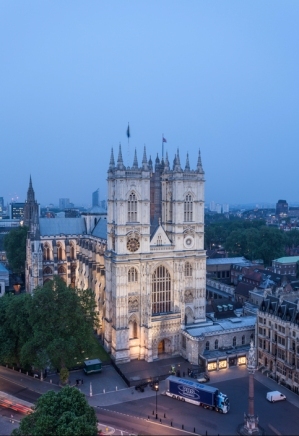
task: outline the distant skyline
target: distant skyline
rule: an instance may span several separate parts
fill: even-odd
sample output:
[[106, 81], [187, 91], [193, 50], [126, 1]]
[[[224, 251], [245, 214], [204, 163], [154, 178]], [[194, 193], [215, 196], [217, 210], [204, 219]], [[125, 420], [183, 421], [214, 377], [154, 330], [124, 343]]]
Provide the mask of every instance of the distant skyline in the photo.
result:
[[[144, 144], [153, 162], [158, 152], [161, 159], [162, 133], [167, 140], [165, 146], [171, 163], [178, 147], [183, 168], [188, 151], [191, 168], [195, 168], [200, 147], [206, 182], [206, 203], [276, 203], [278, 199], [285, 199], [290, 203], [299, 201], [299, 194], [296, 180], [299, 143], [299, 63], [298, 52], [299, 30], [299, 2], [284, 0], [207, 2], [170, 0], [143, 2], [137, 0], [123, 1], [28, 1], [0, 2], [0, 23], [1, 61], [0, 138], [1, 148], [0, 195], [7, 204], [16, 195], [20, 202], [25, 200], [31, 174], [37, 201], [41, 204], [58, 204], [59, 198], [67, 198], [76, 205], [91, 205], [91, 194], [99, 187], [101, 200], [106, 198], [106, 181], [111, 147], [117, 160], [118, 147], [121, 142], [125, 166], [132, 166], [135, 147], [141, 164]], [[129, 147], [126, 132], [129, 121], [131, 134]]]

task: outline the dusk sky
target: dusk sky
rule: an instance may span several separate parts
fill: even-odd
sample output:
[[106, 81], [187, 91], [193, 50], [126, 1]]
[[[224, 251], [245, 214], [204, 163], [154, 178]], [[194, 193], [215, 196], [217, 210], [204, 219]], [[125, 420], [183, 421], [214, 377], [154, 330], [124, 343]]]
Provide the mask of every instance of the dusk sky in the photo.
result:
[[[125, 166], [132, 166], [135, 147], [141, 164], [144, 144], [151, 159], [161, 154], [162, 132], [167, 140], [166, 147], [171, 163], [179, 147], [182, 167], [185, 167], [185, 155], [189, 152], [191, 167], [195, 168], [199, 147], [206, 176], [206, 202], [228, 203], [275, 202], [280, 198], [292, 202], [299, 202], [298, 178], [299, 146], [299, 1], [280, 0], [220, 1], [180, 0], [58, 1], [2, 0], [0, 4], [0, 53], [1, 57], [0, 80], [0, 134], [1, 150], [0, 193], [6, 203], [17, 196], [21, 202], [25, 200], [31, 173], [37, 201], [43, 205], [51, 203], [58, 204], [58, 198], [65, 197], [77, 205], [90, 205], [92, 192], [100, 187], [100, 198], [106, 198], [106, 178], [112, 146], [116, 157], [121, 142]], [[125, 134], [130, 121], [131, 135], [129, 147]]]

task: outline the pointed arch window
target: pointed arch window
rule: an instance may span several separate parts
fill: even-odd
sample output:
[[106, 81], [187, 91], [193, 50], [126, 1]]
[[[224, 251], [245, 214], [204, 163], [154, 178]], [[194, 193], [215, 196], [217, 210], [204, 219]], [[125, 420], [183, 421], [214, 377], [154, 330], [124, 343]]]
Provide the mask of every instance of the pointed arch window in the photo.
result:
[[185, 277], [192, 277], [192, 275], [193, 271], [192, 266], [190, 262], [186, 262], [185, 265]]
[[63, 260], [63, 249], [61, 244], [59, 242], [57, 245], [57, 259], [59, 260]]
[[138, 273], [136, 268], [133, 267], [129, 269], [128, 274], [128, 282], [137, 282], [138, 280]]
[[44, 247], [43, 252], [43, 256], [44, 260], [49, 261], [50, 259], [50, 249], [49, 245], [46, 244]]
[[133, 192], [129, 195], [128, 204], [128, 222], [137, 222], [137, 198], [134, 192]]
[[170, 274], [167, 269], [163, 266], [159, 266], [154, 272], [152, 276], [152, 314], [155, 314], [171, 312], [172, 299], [171, 296], [171, 279]]
[[44, 274], [48, 274], [46, 275], [52, 274], [52, 269], [50, 267], [46, 267], [44, 270]]
[[75, 259], [75, 248], [73, 243], [71, 243], [70, 246], [70, 257], [72, 260]]
[[215, 350], [218, 350], [218, 345], [219, 343], [217, 338], [215, 341]]
[[187, 194], [185, 198], [184, 207], [184, 221], [187, 222], [193, 221], [193, 200], [191, 194]]
[[242, 345], [245, 345], [245, 335], [243, 335], [242, 338]]
[[210, 344], [208, 340], [205, 345], [205, 349], [208, 351], [210, 348]]
[[236, 337], [233, 337], [233, 345], [235, 348], [236, 344]]
[[61, 265], [58, 269], [58, 273], [61, 274], [66, 274], [66, 269], [62, 266]]

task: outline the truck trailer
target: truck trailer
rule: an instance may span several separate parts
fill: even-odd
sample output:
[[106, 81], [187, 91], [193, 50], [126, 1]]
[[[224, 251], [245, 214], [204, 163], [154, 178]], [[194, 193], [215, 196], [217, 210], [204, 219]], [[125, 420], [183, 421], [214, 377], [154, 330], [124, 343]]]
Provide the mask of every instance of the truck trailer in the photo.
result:
[[209, 385], [204, 385], [196, 382], [181, 378], [173, 376], [169, 376], [166, 380], [166, 395], [179, 400], [184, 401], [207, 408], [215, 410], [221, 413], [228, 413], [230, 406], [228, 397], [220, 392], [218, 388], [213, 387]]

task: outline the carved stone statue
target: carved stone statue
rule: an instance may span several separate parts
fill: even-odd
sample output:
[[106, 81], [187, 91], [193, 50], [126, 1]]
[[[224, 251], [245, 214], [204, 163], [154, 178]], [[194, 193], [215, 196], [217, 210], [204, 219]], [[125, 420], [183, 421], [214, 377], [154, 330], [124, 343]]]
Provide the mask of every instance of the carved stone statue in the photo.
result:
[[253, 340], [251, 340], [250, 344], [250, 348], [248, 352], [248, 360], [247, 365], [248, 369], [254, 369], [256, 366], [256, 360], [255, 353], [256, 351], [254, 347]]

